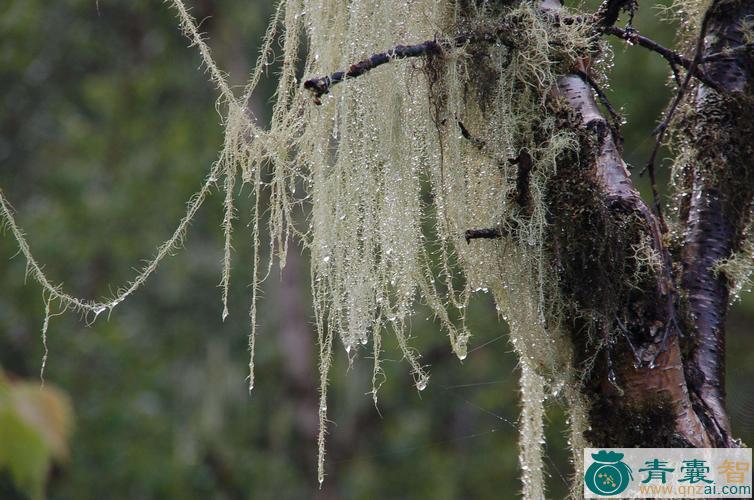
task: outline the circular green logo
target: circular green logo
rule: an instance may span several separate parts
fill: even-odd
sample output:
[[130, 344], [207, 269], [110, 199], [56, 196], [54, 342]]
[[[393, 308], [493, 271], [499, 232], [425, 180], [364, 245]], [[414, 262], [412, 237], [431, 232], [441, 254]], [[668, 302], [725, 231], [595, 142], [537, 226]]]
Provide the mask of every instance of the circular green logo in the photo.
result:
[[603, 496], [610, 496], [619, 494], [625, 490], [633, 479], [631, 470], [629, 466], [620, 460], [625, 456], [622, 453], [602, 451], [591, 456], [595, 460], [585, 472], [585, 483], [589, 490], [598, 495]]

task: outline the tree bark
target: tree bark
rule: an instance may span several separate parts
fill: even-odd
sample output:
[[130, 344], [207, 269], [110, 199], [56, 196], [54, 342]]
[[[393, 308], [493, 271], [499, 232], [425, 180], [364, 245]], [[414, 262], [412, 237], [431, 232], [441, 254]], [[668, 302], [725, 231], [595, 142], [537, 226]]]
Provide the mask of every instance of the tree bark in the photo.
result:
[[[633, 185], [611, 130], [593, 98], [591, 88], [581, 76], [573, 75], [560, 78], [558, 92], [574, 114], [567, 124], [578, 131], [581, 149], [576, 161], [571, 158], [560, 167], [551, 192], [555, 256], [561, 268], [561, 289], [571, 304], [570, 313], [571, 335], [577, 348], [580, 369], [591, 364], [594, 356], [600, 356], [587, 374], [583, 390], [591, 405], [589, 441], [597, 447], [632, 447], [709, 446], [711, 442], [690, 401], [680, 349], [676, 294], [674, 290], [670, 257], [663, 244], [659, 223]], [[643, 240], [657, 257], [659, 265], [652, 280], [631, 283], [639, 265], [630, 249], [641, 245]]]
[[[695, 86], [694, 97], [679, 124], [679, 135], [684, 143], [682, 153], [686, 160], [682, 167], [686, 183], [681, 200], [680, 214], [684, 232], [682, 257], [683, 272], [682, 281], [689, 334], [685, 343], [689, 354], [686, 370], [696, 410], [712, 433], [717, 446], [734, 446], [725, 405], [725, 326], [731, 283], [727, 277], [716, 269], [716, 265], [741, 249], [752, 203], [754, 163], [752, 141], [754, 137], [754, 60], [750, 52], [741, 52], [709, 62], [705, 68], [710, 78], [718, 84], [722, 92], [717, 92], [702, 84]], [[746, 20], [754, 16], [754, 1], [733, 2], [715, 2], [711, 8], [708, 36], [704, 43], [703, 58], [747, 43]]]
[[[754, 67], [750, 51], [729, 50], [746, 45], [746, 20], [754, 11], [753, 1], [713, 2], [708, 13], [708, 30], [700, 60], [729, 51], [730, 57], [714, 57], [705, 65], [703, 80], [710, 80], [719, 93], [703, 83], [695, 82], [693, 102], [687, 106], [679, 127], [686, 161], [679, 213], [683, 229], [682, 250], [671, 253], [657, 217], [640, 197], [620, 156], [618, 141], [595, 102], [587, 81], [576, 74], [560, 78], [557, 91], [567, 126], [578, 131], [581, 150], [578, 157], [564, 160], [551, 190], [553, 253], [561, 271], [561, 289], [571, 302], [569, 324], [581, 367], [591, 365], [582, 390], [590, 404], [589, 442], [599, 447], [735, 446], [725, 407], [724, 374], [724, 325], [732, 282], [715, 267], [740, 249], [751, 210], [754, 170], [752, 94]], [[640, 255], [628, 252], [628, 248], [639, 248], [644, 240], [658, 259], [653, 279], [630, 283], [638, 270]], [[601, 11], [605, 28], [615, 22], [622, 2], [605, 2]], [[559, 9], [555, 2], [542, 2], [548, 12]], [[583, 64], [578, 73], [589, 71]]]

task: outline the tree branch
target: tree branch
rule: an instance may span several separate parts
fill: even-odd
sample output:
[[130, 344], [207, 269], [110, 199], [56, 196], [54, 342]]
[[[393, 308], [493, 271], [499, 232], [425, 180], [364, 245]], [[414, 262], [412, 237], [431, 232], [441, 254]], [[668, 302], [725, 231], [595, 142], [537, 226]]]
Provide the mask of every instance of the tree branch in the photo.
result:
[[667, 60], [673, 70], [678, 66], [684, 67], [687, 71], [691, 70], [691, 74], [712, 88], [718, 89], [716, 84], [708, 78], [704, 71], [697, 66], [692, 69], [692, 61], [672, 50], [665, 47], [651, 39], [641, 35], [636, 31], [632, 29], [627, 30], [612, 26], [609, 26], [604, 29], [604, 33], [612, 35], [622, 39], [633, 45], [638, 45], [652, 51], [657, 53]]
[[638, 45], [657, 53], [667, 60], [670, 64], [682, 66], [687, 69], [691, 66], [691, 61], [674, 51], [665, 47], [651, 39], [640, 34], [634, 29], [627, 30], [612, 26], [609, 26], [604, 29], [604, 33], [612, 35], [622, 39], [628, 42], [632, 45]]
[[610, 115], [612, 119], [614, 132], [618, 132], [621, 123], [623, 119], [619, 113], [614, 108], [606, 95], [595, 81], [586, 72], [579, 70], [575, 70], [574, 73], [581, 77], [592, 87], [598, 98]]
[[[680, 349], [679, 326], [676, 316], [677, 295], [673, 286], [671, 259], [662, 239], [659, 223], [634, 186], [608, 123], [594, 100], [594, 92], [586, 79], [576, 74], [559, 77], [555, 91], [557, 110], [563, 101], [574, 113], [566, 112], [581, 147], [576, 157], [560, 163], [549, 193], [553, 245], [566, 300], [574, 302], [573, 317], [569, 318], [575, 347], [585, 364], [595, 357], [594, 345], [584, 338], [584, 331], [603, 336], [608, 346], [606, 365], [597, 372], [589, 374], [584, 390], [591, 403], [589, 440], [595, 445], [639, 446], [678, 445], [677, 438], [686, 446], [705, 446], [711, 443], [700, 420], [693, 410], [687, 387]], [[647, 239], [653, 253], [659, 256], [660, 264], [640, 293], [634, 293], [626, 282], [625, 268], [637, 265], [636, 258], [625, 252], [626, 246]], [[630, 420], [655, 415], [653, 426], [663, 426], [664, 437], [624, 433], [616, 440], [616, 426], [624, 425], [627, 415]], [[615, 311], [624, 316], [621, 330], [627, 338], [626, 344], [611, 340]], [[541, 6], [548, 11], [559, 11], [560, 3], [545, 0]], [[582, 62], [574, 69], [588, 74], [587, 64]], [[616, 359], [610, 359], [610, 349], [617, 349]], [[616, 390], [616, 380], [621, 388]]]
[[[661, 264], [654, 282], [656, 289], [630, 299], [636, 302], [630, 307], [622, 303], [619, 308], [642, 311], [620, 328], [626, 331], [627, 344], [612, 361], [604, 378], [598, 378], [594, 383], [601, 384], [600, 396], [592, 395], [598, 403], [595, 408], [610, 407], [608, 394], [615, 392], [611, 380], [619, 381], [623, 394], [617, 400], [623, 409], [642, 408], [646, 411], [663, 400], [677, 434], [693, 446], [705, 446], [710, 444], [701, 422], [693, 411], [687, 388], [680, 348], [670, 257], [663, 243], [659, 224], [635, 188], [611, 134], [607, 132], [609, 127], [594, 99], [590, 85], [577, 74], [560, 77], [557, 91], [578, 114], [583, 136], [582, 150], [590, 151], [593, 158], [583, 158], [591, 167], [585, 172], [582, 165], [577, 171], [590, 177], [594, 187], [585, 189], [587, 193], [592, 192], [602, 201], [590, 208], [582, 205], [569, 209], [570, 189], [563, 194], [563, 200], [555, 200], [554, 213], [563, 212], [554, 223], [562, 254], [559, 260], [576, 262], [566, 279], [576, 281], [565, 286], [576, 287], [578, 297], [587, 303], [582, 308], [594, 307], [598, 310], [603, 308], [601, 296], [607, 291], [601, 288], [612, 286], [612, 295], [621, 294], [624, 284], [615, 282], [612, 272], [621, 273], [609, 267], [633, 237], [629, 234], [621, 235], [625, 228], [636, 227], [639, 235], [646, 234], [650, 239], [652, 249], [660, 256]], [[580, 233], [584, 223], [591, 224], [591, 230], [605, 229], [600, 242], [573, 242], [588, 237]], [[592, 419], [593, 432], [599, 435], [598, 442], [611, 432], [606, 428], [621, 422], [619, 418], [614, 421], [599, 422]], [[575, 210], [579, 221], [573, 229], [567, 229], [575, 215], [568, 210]], [[584, 276], [585, 265], [589, 267], [593, 277]], [[578, 256], [573, 253], [574, 244], [583, 254]], [[572, 177], [576, 172], [567, 172], [563, 176]], [[642, 443], [622, 443], [623, 447]], [[606, 207], [608, 212], [602, 212], [600, 206]], [[637, 364], [634, 360], [637, 356], [641, 361]]]
[[430, 40], [414, 45], [398, 45], [382, 53], [375, 54], [361, 61], [351, 65], [347, 71], [339, 71], [327, 76], [313, 78], [304, 82], [304, 88], [312, 92], [315, 97], [315, 103], [319, 104], [321, 97], [329, 92], [331, 87], [347, 79], [356, 78], [363, 75], [372, 69], [398, 59], [428, 56], [441, 54], [444, 47], [459, 47], [469, 43], [483, 42], [488, 43], [499, 41], [510, 48], [514, 46], [513, 41], [505, 37], [506, 30], [504, 26], [494, 31], [470, 34], [466, 33], [445, 41]]
[[465, 238], [468, 244], [473, 239], [498, 239], [503, 236], [504, 232], [501, 228], [483, 228], [479, 229], [470, 229], [466, 230], [465, 234]]
[[[312, 92], [315, 98], [315, 103], [319, 104], [322, 96], [330, 92], [331, 87], [349, 78], [356, 78], [375, 68], [397, 59], [421, 57], [441, 54], [444, 47], [459, 47], [468, 43], [481, 42], [490, 43], [498, 41], [511, 48], [515, 47], [514, 41], [505, 37], [506, 28], [502, 27], [491, 32], [459, 35], [449, 40], [429, 40], [413, 45], [398, 45], [384, 52], [374, 54], [363, 60], [351, 65], [348, 70], [335, 72], [330, 75], [312, 78], [304, 82], [304, 88]], [[636, 44], [658, 53], [667, 60], [675, 73], [677, 65], [689, 70], [692, 66], [692, 61], [631, 29], [622, 29], [611, 25], [617, 20], [617, 13], [633, 0], [605, 0], [595, 15], [603, 33], [609, 34], [623, 39], [632, 44]], [[692, 74], [710, 87], [717, 89], [716, 84], [707, 78], [706, 74], [699, 67], [693, 67]], [[574, 20], [569, 18], [560, 18], [555, 14], [561, 21]]]
[[419, 44], [413, 45], [399, 45], [385, 52], [375, 54], [361, 61], [351, 65], [347, 71], [339, 71], [327, 76], [310, 79], [304, 82], [304, 88], [311, 91], [315, 96], [316, 102], [319, 103], [319, 99], [330, 91], [330, 88], [348, 78], [356, 78], [366, 73], [372, 69], [397, 59], [426, 56], [427, 55], [440, 54], [442, 51], [441, 44], [434, 40], [429, 40]]
[[517, 165], [516, 191], [515, 200], [518, 205], [523, 208], [527, 207], [529, 200], [530, 178], [531, 171], [533, 167], [531, 155], [524, 148], [515, 159], [509, 159], [509, 163]]

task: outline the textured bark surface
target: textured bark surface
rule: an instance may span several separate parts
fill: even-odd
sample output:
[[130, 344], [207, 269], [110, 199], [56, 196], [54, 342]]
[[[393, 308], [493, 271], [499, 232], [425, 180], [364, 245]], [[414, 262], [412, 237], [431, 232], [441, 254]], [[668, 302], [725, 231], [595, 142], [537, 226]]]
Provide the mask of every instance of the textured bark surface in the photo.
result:
[[[746, 21], [754, 11], [754, 1], [713, 2], [707, 17], [707, 33], [700, 61], [711, 55], [694, 87], [694, 97], [681, 122], [688, 163], [684, 171], [685, 184], [679, 213], [685, 230], [682, 247], [674, 265], [659, 221], [639, 195], [622, 160], [616, 136], [594, 100], [586, 63], [559, 81], [557, 93], [567, 112], [576, 113], [564, 125], [579, 131], [581, 153], [563, 164], [551, 193], [554, 251], [561, 270], [561, 287], [572, 302], [570, 324], [580, 363], [589, 367], [582, 390], [591, 403], [589, 440], [596, 446], [735, 446], [725, 408], [724, 370], [725, 322], [732, 282], [715, 267], [739, 250], [751, 207], [754, 173], [752, 84], [754, 77], [751, 51], [729, 49], [746, 45]], [[644, 237], [659, 259], [653, 280], [625, 285], [640, 264], [626, 250], [637, 245]], [[630, 2], [605, 1], [595, 16], [607, 31]], [[554, 2], [542, 2], [543, 11], [557, 12], [559, 8]], [[682, 269], [680, 278], [673, 277], [674, 269]]]
[[[754, 123], [754, 97], [752, 85], [754, 81], [754, 60], [750, 51], [734, 53], [729, 57], [712, 60], [706, 67], [707, 75], [723, 90], [721, 94], [700, 83], [695, 89], [694, 98], [680, 124], [687, 160], [684, 171], [686, 197], [681, 201], [681, 214], [684, 227], [682, 288], [684, 292], [689, 326], [687, 374], [696, 409], [714, 435], [716, 446], [730, 446], [734, 444], [725, 408], [724, 360], [725, 356], [725, 323], [731, 284], [723, 273], [716, 272], [716, 265], [740, 250], [744, 230], [747, 224], [752, 200], [754, 172]], [[745, 20], [754, 14], [754, 1], [718, 2], [711, 13], [709, 29], [703, 52], [704, 57], [746, 44]]]
[[[670, 259], [663, 245], [658, 222], [633, 185], [608, 124], [594, 101], [592, 89], [580, 76], [566, 76], [559, 81], [559, 93], [574, 112], [582, 145], [576, 169], [563, 165], [564, 174], [590, 186], [574, 198], [575, 188], [553, 190], [553, 213], [561, 214], [554, 221], [560, 254], [556, 256], [563, 265], [562, 279], [568, 295], [572, 298], [574, 315], [572, 335], [580, 351], [582, 363], [595, 354], [595, 344], [604, 341], [602, 356], [587, 376], [584, 392], [592, 403], [590, 440], [597, 446], [669, 446], [676, 445], [709, 446], [710, 441], [701, 422], [693, 410], [687, 389], [680, 349], [675, 294], [673, 290]], [[660, 259], [655, 279], [643, 290], [636, 292], [627, 280], [632, 274], [631, 254], [626, 250], [643, 239], [647, 240]], [[615, 328], [623, 331], [624, 338], [615, 338]], [[585, 332], [589, 332], [591, 339], [584, 339]]]

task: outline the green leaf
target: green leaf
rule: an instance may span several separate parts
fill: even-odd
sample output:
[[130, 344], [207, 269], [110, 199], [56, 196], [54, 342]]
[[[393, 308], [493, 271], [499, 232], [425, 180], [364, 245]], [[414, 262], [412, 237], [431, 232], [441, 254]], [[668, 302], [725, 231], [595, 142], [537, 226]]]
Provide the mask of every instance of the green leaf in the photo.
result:
[[52, 461], [66, 459], [68, 455], [68, 447], [67, 443], [71, 428], [72, 414], [70, 402], [64, 394], [53, 388], [41, 388], [37, 383], [21, 382], [10, 382], [0, 371], [0, 469], [7, 469], [16, 487], [34, 499], [43, 498], [49, 469]]

